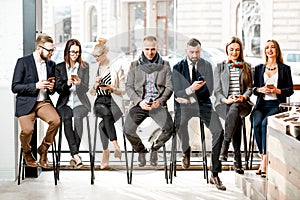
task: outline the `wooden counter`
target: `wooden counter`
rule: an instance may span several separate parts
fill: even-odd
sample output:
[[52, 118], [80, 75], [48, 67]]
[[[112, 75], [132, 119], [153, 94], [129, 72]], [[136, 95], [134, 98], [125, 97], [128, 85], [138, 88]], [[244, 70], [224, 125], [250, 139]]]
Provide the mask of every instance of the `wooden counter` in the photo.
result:
[[300, 141], [290, 135], [286, 135], [285, 128], [286, 127], [284, 123], [278, 123], [278, 119], [274, 119], [276, 118], [272, 116], [268, 118], [267, 137], [268, 168], [267, 171], [267, 199], [276, 199], [280, 200], [289, 199], [293, 200], [296, 199], [300, 199]]

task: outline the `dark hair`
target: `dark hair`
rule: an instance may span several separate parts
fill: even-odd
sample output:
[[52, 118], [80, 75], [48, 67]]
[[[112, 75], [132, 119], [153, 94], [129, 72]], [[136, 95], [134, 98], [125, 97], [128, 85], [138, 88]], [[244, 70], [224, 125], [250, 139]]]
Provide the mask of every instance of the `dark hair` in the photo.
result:
[[83, 63], [81, 55], [82, 55], [82, 51], [80, 42], [76, 39], [69, 39], [66, 43], [66, 45], [64, 51], [64, 61], [70, 65], [70, 53], [69, 53], [71, 46], [75, 45], [78, 46], [79, 46], [79, 53], [80, 53], [77, 58], [76, 61], [81, 65], [79, 66], [83, 66]]
[[235, 43], [239, 44], [240, 48], [240, 52], [239, 56], [237, 60], [241, 62], [243, 62], [243, 70], [242, 68], [244, 75], [244, 83], [245, 81], [246, 85], [251, 84], [252, 76], [251, 78], [252, 74], [251, 76], [251, 71], [248, 71], [247, 67], [249, 64], [245, 62], [244, 63], [243, 46], [242, 42], [238, 37], [234, 36], [232, 36], [230, 41], [226, 45], [226, 53], [228, 56], [228, 51], [227, 49], [229, 45]]
[[198, 45], [198, 43], [201, 47], [201, 43], [198, 39], [194, 38], [192, 38], [187, 42], [187, 46], [191, 46], [194, 47]]
[[228, 51], [227, 49], [230, 44], [235, 43], [239, 44], [240, 48], [240, 53], [238, 59], [238, 61], [244, 62], [243, 47], [242, 41], [238, 38], [238, 37], [234, 36], [230, 38], [232, 39], [226, 44], [226, 50], [225, 48], [226, 52], [227, 56], [228, 55]]
[[[267, 42], [273, 42], [274, 45], [276, 50], [276, 62], [278, 63], [282, 63], [282, 64], [284, 63], [281, 50], [279, 44], [276, 40], [270, 39], [271, 40], [267, 40]], [[266, 47], [264, 47], [265, 61], [266, 64], [268, 60], [268, 58], [266, 54]]]
[[53, 39], [51, 37], [44, 33], [42, 33], [38, 35], [36, 39], [35, 46], [36, 48], [41, 45], [42, 47], [46, 42], [53, 43]]

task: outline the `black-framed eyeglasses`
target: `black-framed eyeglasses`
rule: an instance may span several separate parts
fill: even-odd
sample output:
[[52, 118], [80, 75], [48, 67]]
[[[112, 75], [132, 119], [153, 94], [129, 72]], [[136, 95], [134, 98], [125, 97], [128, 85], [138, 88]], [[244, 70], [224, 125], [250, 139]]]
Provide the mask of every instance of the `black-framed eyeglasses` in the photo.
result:
[[104, 52], [99, 55], [93, 55], [95, 59], [97, 59], [101, 57], [103, 54], [104, 56]]
[[78, 55], [79, 57], [80, 53], [79, 51], [69, 51], [69, 52], [71, 56]]
[[49, 52], [49, 53], [53, 53], [55, 51], [55, 47], [52, 49], [48, 49], [40, 45], [38, 46], [45, 50]]

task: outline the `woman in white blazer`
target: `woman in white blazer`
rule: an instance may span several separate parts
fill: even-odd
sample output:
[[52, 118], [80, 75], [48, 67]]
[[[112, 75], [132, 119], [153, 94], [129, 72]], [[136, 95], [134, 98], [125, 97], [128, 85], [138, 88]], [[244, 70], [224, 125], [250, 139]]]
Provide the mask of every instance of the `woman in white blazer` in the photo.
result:
[[94, 103], [94, 110], [96, 117], [100, 117], [103, 119], [99, 124], [99, 128], [101, 141], [103, 146], [103, 155], [101, 165], [101, 170], [107, 167], [109, 162], [109, 158], [110, 152], [108, 148], [108, 144], [109, 140], [113, 143], [115, 150], [114, 157], [121, 159], [122, 155], [117, 139], [116, 129], [115, 128], [114, 123], [122, 116], [124, 109], [122, 102], [122, 96], [125, 92], [125, 81], [124, 72], [121, 66], [117, 68], [111, 65], [109, 60], [107, 56], [109, 50], [106, 44], [107, 40], [103, 38], [100, 38], [94, 48], [93, 53], [94, 56], [99, 65], [97, 71], [94, 85], [90, 88], [90, 92], [92, 95], [96, 95], [96, 99]]

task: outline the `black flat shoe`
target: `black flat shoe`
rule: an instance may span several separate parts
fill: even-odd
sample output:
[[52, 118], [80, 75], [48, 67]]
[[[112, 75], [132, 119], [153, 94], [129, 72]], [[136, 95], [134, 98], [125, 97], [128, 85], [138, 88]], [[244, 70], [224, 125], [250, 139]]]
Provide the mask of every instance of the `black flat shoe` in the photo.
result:
[[262, 173], [260, 168], [258, 171], [257, 169], [256, 173], [255, 171], [256, 175], [261, 175]]
[[263, 172], [261, 172], [261, 177], [264, 178], [266, 178], [266, 172], [261, 171]]

